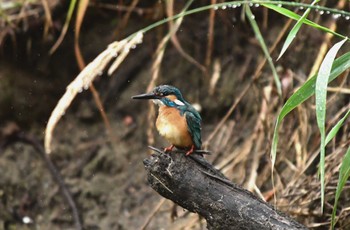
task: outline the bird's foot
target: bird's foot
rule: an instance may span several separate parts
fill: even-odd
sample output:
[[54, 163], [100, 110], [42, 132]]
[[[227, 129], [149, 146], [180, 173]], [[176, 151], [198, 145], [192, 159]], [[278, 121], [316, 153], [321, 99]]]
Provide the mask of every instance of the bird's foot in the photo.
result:
[[172, 145], [171, 146], [164, 148], [164, 152], [168, 152], [172, 151], [172, 149], [176, 146]]
[[186, 156], [188, 156], [194, 152], [194, 145], [192, 145], [190, 150], [186, 152]]

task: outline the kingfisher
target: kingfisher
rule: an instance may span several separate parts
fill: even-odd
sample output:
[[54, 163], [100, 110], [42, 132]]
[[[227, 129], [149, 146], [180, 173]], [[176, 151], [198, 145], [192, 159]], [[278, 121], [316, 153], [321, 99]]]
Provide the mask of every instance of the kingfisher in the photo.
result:
[[196, 150], [200, 150], [202, 145], [201, 138], [201, 116], [193, 106], [184, 99], [179, 89], [170, 85], [161, 85], [156, 87], [149, 93], [133, 96], [132, 99], [151, 99], [155, 104], [159, 106], [158, 116], [156, 120], [156, 127], [160, 135], [164, 137], [171, 145], [163, 150], [166, 152], [170, 152], [175, 147], [181, 149], [186, 149], [186, 157]]

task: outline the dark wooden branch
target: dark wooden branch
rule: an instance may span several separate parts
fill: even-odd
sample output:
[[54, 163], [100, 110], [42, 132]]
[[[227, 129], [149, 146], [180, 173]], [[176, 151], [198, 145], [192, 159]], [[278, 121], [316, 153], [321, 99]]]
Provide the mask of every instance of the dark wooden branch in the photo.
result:
[[151, 147], [156, 153], [144, 160], [144, 163], [150, 185], [157, 192], [164, 197], [171, 200], [192, 212], [197, 213], [206, 219], [208, 229], [257, 229], [261, 230], [266, 229], [307, 229], [306, 227], [288, 217], [284, 214], [276, 210], [269, 204], [258, 198], [248, 191], [233, 183], [226, 178], [200, 155], [194, 153], [188, 157], [180, 153], [165, 153], [160, 150]]

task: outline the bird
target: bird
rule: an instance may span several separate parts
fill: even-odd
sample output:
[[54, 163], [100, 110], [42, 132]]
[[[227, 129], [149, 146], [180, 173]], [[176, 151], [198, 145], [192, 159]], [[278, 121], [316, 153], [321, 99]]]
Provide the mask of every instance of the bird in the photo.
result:
[[164, 137], [171, 145], [165, 148], [164, 152], [172, 151], [174, 147], [187, 150], [186, 155], [187, 157], [196, 150], [200, 150], [202, 145], [201, 136], [201, 117], [198, 111], [189, 103], [184, 99], [179, 89], [170, 85], [158, 85], [151, 92], [134, 96], [132, 96], [132, 99], [147, 99], [152, 100], [155, 104], [159, 106], [158, 115], [156, 121], [156, 127], [160, 135]]

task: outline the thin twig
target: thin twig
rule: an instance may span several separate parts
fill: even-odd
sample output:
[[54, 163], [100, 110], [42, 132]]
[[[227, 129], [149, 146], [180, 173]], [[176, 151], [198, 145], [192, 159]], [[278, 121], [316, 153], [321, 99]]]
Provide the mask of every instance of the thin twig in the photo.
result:
[[[326, 33], [324, 37], [323, 43], [321, 45], [319, 49], [319, 51], [312, 68], [309, 74], [308, 79], [312, 77], [318, 70], [326, 54], [331, 40], [334, 36], [334, 35], [330, 33]], [[331, 22], [331, 23], [328, 27], [330, 30], [335, 31], [336, 31], [337, 27], [337, 20], [335, 20]], [[342, 0], [340, 1], [339, 1], [336, 8], [339, 9], [343, 9], [345, 5], [346, 1]]]
[[19, 141], [30, 145], [34, 148], [42, 159], [43, 159], [47, 166], [52, 176], [59, 186], [62, 195], [69, 205], [71, 209], [73, 218], [75, 224], [75, 228], [78, 230], [82, 230], [83, 229], [81, 220], [79, 212], [75, 202], [70, 192], [58, 170], [47, 154], [46, 154], [43, 146], [35, 137], [27, 135], [23, 132], [19, 132], [15, 134], [15, 141]]
[[[201, 64], [191, 56], [183, 49], [176, 35], [176, 32], [172, 33], [171, 34], [171, 40], [174, 46], [179, 53], [189, 62], [195, 66], [205, 74], [207, 73], [206, 67]], [[167, 8], [166, 6], [167, 15], [169, 18], [174, 16], [173, 13], [173, 0], [169, 1], [167, 1]], [[174, 23], [173, 21], [169, 21], [169, 31], [177, 31], [179, 26], [179, 25], [174, 25]], [[184, 13], [187, 8], [186, 6], [185, 9], [183, 11]], [[177, 20], [176, 19], [175, 24], [177, 24], [178, 23]], [[172, 28], [175, 26], [175, 29]], [[190, 3], [188, 2], [188, 4], [192, 4]], [[179, 23], [180, 24], [181, 24], [181, 22]], [[182, 21], [182, 17], [181, 20]]]
[[[214, 35], [215, 13], [216, 15], [214, 8], [211, 8], [210, 11], [209, 16], [208, 35], [208, 40], [206, 52], [205, 65], [208, 70], [211, 63], [213, 47]], [[216, 4], [216, 0], [211, 0], [211, 4]]]
[[134, 12], [140, 16], [144, 15], [145, 14], [153, 14], [155, 10], [153, 7], [146, 8], [134, 7], [132, 6], [134, 5], [128, 6], [123, 5], [119, 4], [116, 4], [104, 3], [92, 1], [92, 2], [89, 3], [89, 6], [93, 6], [94, 7], [103, 9], [112, 10], [120, 12], [130, 12], [128, 11]]
[[[203, 145], [204, 147], [208, 146], [210, 142], [217, 133], [222, 127], [226, 121], [230, 116], [238, 104], [240, 102], [254, 82], [261, 76], [261, 71], [267, 60], [266, 56], [259, 64], [251, 80], [242, 91], [225, 115], [221, 120], [214, 130], [205, 141]], [[285, 25], [282, 30], [279, 34], [276, 40], [269, 50], [269, 53], [272, 53], [286, 32], [292, 20], [290, 19]]]
[[165, 198], [162, 198], [154, 208], [147, 218], [146, 220], [140, 229], [140, 230], [144, 230], [148, 226], [152, 219], [159, 210], [166, 200]]

